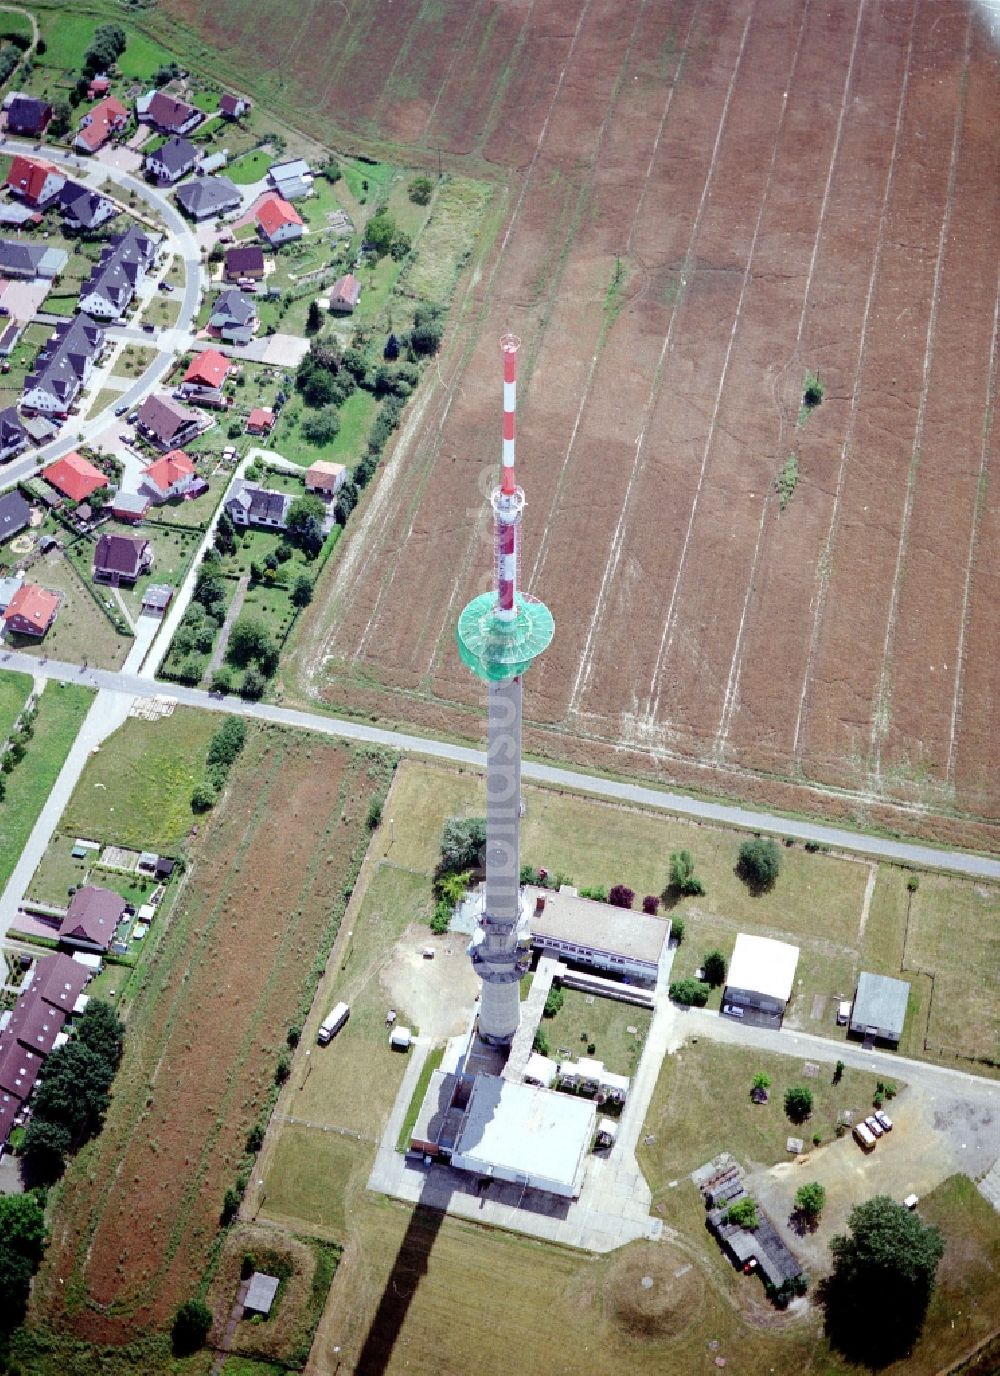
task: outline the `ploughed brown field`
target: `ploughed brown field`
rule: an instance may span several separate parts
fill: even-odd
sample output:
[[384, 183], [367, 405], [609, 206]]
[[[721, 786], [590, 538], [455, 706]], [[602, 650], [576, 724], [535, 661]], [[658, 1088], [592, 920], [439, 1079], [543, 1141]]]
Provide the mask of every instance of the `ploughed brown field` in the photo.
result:
[[[488, 576], [484, 492], [499, 455], [499, 336], [510, 328], [522, 335], [518, 473], [527, 490], [523, 583], [552, 606], [558, 628], [552, 647], [526, 680], [527, 747], [558, 757], [991, 845], [1000, 802], [996, 610], [1000, 585], [995, 405], [1000, 248], [1000, 34], [979, 5], [918, 0], [545, 0], [405, 0], [361, 6], [257, 4], [262, 20], [244, 33], [242, 0], [167, 0], [167, 7], [254, 71], [282, 67], [294, 121], [390, 142], [395, 156], [495, 177], [507, 186], [504, 224], [460, 289], [438, 380], [347, 536], [328, 597], [311, 608], [295, 666], [300, 688], [392, 719], [479, 736], [482, 690], [462, 669], [452, 641], [457, 612]], [[798, 459], [799, 484], [781, 512], [774, 481], [791, 453]], [[807, 371], [826, 386], [821, 405], [799, 414]]]

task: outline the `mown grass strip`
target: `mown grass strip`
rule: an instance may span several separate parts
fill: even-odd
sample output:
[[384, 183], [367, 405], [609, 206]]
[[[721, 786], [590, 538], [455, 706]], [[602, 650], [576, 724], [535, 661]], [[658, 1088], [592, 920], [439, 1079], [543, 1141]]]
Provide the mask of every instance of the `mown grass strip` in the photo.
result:
[[412, 1132], [434, 1071], [438, 1069], [443, 1058], [445, 1047], [434, 1047], [429, 1054], [422, 1069], [401, 1127], [396, 1146], [397, 1151], [404, 1154], [408, 1149]]

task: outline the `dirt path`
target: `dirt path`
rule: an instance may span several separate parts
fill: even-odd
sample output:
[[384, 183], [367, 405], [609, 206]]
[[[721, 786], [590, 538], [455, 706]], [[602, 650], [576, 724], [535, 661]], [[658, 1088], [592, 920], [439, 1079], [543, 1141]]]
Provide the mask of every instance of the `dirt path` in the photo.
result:
[[242, 607], [249, 586], [250, 578], [247, 573], [240, 576], [237, 589], [227, 613], [206, 671], [209, 677], [220, 668], [227, 646], [232, 626]]
[[237, 1292], [236, 1298], [221, 1341], [216, 1353], [211, 1370], [213, 1376], [221, 1371], [226, 1359], [242, 1314], [250, 1282], [249, 1278], [240, 1282]]

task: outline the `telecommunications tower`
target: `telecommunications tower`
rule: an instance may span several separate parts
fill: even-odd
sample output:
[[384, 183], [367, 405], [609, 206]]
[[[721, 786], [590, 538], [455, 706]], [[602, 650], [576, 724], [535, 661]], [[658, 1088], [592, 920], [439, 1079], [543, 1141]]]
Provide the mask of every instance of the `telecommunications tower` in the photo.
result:
[[542, 602], [519, 591], [521, 524], [526, 499], [515, 478], [515, 416], [518, 337], [508, 334], [500, 340], [503, 362], [503, 427], [501, 481], [490, 497], [494, 523], [494, 590], [475, 598], [462, 610], [456, 630], [461, 659], [488, 687], [487, 807], [484, 903], [468, 953], [482, 984], [478, 1033], [485, 1043], [510, 1044], [519, 1023], [519, 982], [530, 963], [531, 946], [527, 912], [522, 903], [519, 854], [522, 697], [522, 674], [550, 643], [554, 629], [552, 614]]

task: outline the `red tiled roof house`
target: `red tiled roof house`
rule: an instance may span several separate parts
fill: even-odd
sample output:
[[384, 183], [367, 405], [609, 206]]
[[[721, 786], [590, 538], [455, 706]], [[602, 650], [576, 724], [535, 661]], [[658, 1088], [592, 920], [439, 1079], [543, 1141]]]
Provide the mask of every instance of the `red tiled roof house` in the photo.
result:
[[73, 451], [43, 469], [43, 476], [48, 483], [71, 501], [80, 502], [87, 500], [94, 492], [109, 485], [104, 473], [76, 451]]
[[65, 185], [67, 177], [55, 166], [46, 160], [19, 155], [13, 159], [6, 182], [12, 193], [35, 209], [43, 209], [54, 201]]
[[24, 584], [14, 594], [2, 615], [7, 630], [12, 633], [40, 638], [45, 635], [56, 617], [60, 600], [57, 595], [35, 584]]
[[274, 247], [301, 237], [304, 231], [304, 222], [292, 205], [281, 197], [276, 195], [268, 195], [258, 206], [256, 215], [259, 231]]
[[148, 467], [143, 476], [143, 485], [149, 492], [155, 502], [164, 502], [170, 499], [183, 496], [197, 486], [199, 481], [194, 463], [182, 450], [176, 449], [169, 452]]
[[109, 95], [100, 101], [81, 119], [79, 129], [74, 141], [74, 148], [87, 153], [95, 153], [117, 132], [124, 128], [128, 121], [129, 115], [125, 106], [113, 96]]

